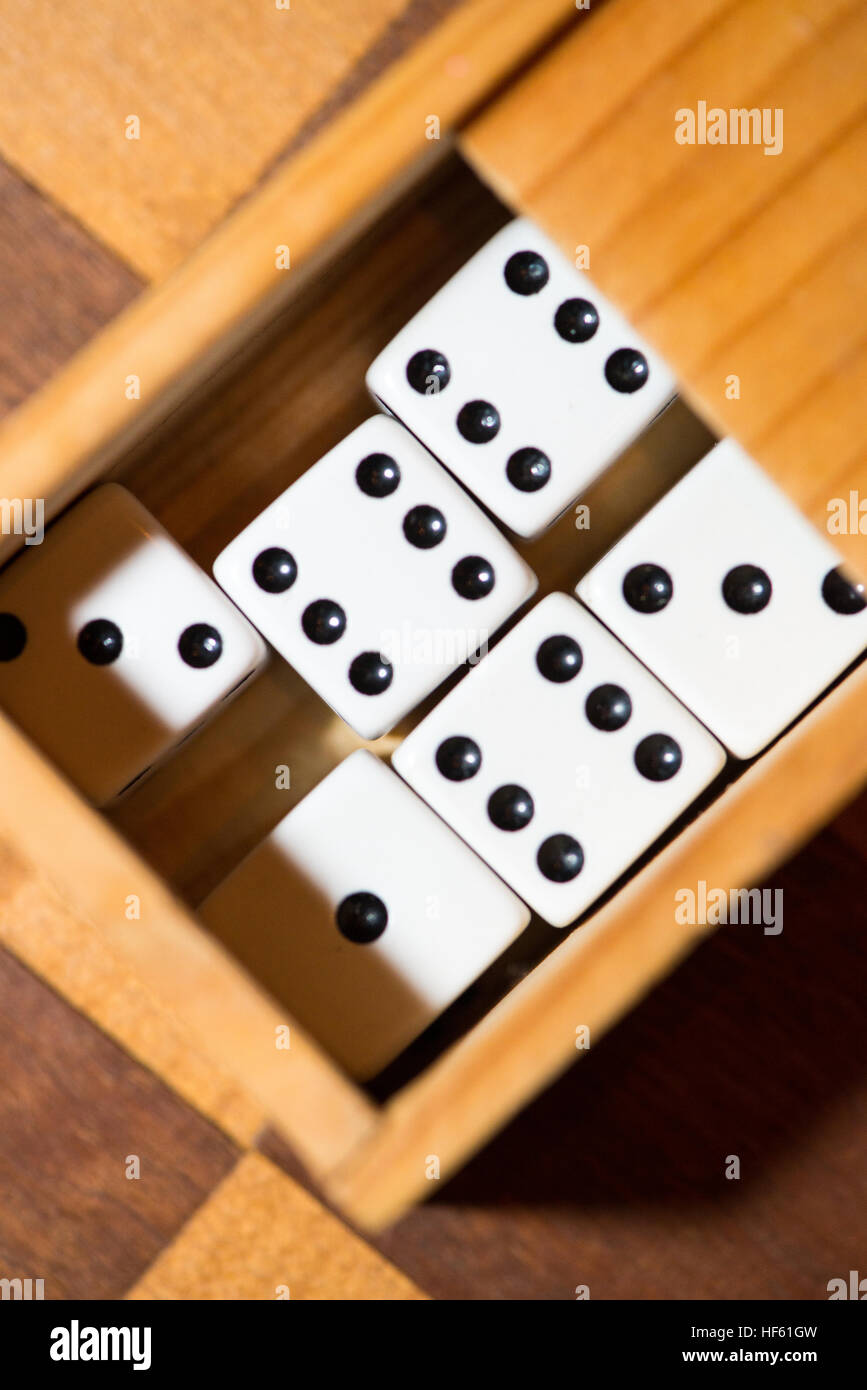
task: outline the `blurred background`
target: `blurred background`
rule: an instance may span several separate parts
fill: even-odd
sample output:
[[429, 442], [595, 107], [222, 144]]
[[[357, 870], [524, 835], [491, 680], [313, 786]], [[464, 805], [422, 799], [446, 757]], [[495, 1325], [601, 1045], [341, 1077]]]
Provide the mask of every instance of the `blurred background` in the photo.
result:
[[[24, 868], [0, 849], [0, 1277], [43, 1278], [47, 1297], [118, 1298], [140, 1283], [167, 1296], [200, 1296], [203, 1287], [170, 1267], [162, 1286], [146, 1278], [193, 1217], [225, 1257], [231, 1221], [208, 1234], [208, 1207], [254, 1152], [272, 1167], [251, 1170], [252, 1203], [282, 1252], [302, 1233], [318, 1257], [310, 1296], [568, 1300], [585, 1284], [595, 1299], [824, 1299], [829, 1280], [867, 1266], [867, 1037], [865, 1033], [867, 797], [863, 795], [772, 878], [785, 895], [785, 931], [777, 938], [752, 927], [725, 927], [428, 1202], [378, 1239], [345, 1244], [341, 1226], [295, 1193], [308, 1179], [286, 1144], [235, 1096], [217, 1098], [234, 1120], [221, 1126], [165, 1083], [123, 1040], [130, 1010], [149, 1020], [149, 1001], [74, 931], [48, 889], [38, 913], [50, 970], [32, 970], [18, 930], [21, 903], [36, 891]], [[291, 10], [250, 0], [211, 0], [204, 8], [171, 0], [97, 0], [82, 11], [37, 0], [0, 0], [0, 407], [12, 413], [144, 290], [165, 280], [232, 209], [446, 16], [459, 0], [292, 0]], [[167, 473], [157, 452], [140, 457], [140, 497], [177, 531], [201, 483], [182, 473], [192, 450], [234, 463], [274, 444], [287, 419], [278, 412], [293, 365], [273, 355], [248, 378], [245, 416], [229, 397], [186, 422]], [[480, 244], [503, 216], [492, 196], [478, 197], [465, 174], [450, 176], [440, 206], [435, 184], [411, 212], [423, 260], [445, 280], [471, 241]], [[208, 870], [183, 838], [184, 805], [176, 802], [177, 826], [163, 820], [158, 781], [116, 821], [192, 901], [206, 890]], [[351, 389], [335, 379], [318, 401], [337, 437], [357, 422], [361, 374], [372, 353], [322, 306], [311, 308], [313, 363], [354, 374]], [[390, 275], [385, 237], [377, 258], [356, 257], [361, 296]], [[240, 1253], [223, 1296], [253, 1297]], [[222, 537], [191, 528], [183, 543], [207, 553]], [[301, 462], [323, 450], [313, 429], [299, 444]], [[129, 1182], [125, 1156], [138, 1155], [147, 1182]], [[410, 306], [396, 288], [393, 314], [406, 317]], [[730, 1155], [740, 1158], [740, 1179], [725, 1177]], [[257, 487], [271, 487], [267, 463]]]

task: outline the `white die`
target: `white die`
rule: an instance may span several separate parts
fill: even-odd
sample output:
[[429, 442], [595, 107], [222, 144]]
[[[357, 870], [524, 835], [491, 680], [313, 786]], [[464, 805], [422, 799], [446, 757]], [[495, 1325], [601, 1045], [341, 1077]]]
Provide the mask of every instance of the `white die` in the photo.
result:
[[[213, 572], [219, 583], [287, 661], [362, 737], [374, 739], [387, 731], [480, 647], [535, 590], [536, 577], [493, 524], [418, 442], [396, 422], [380, 415], [366, 421], [315, 464], [245, 528], [216, 559]], [[477, 579], [479, 597], [462, 596], [456, 585], [471, 593]]]
[[[837, 601], [858, 611], [836, 612], [822, 596], [826, 577], [840, 565], [840, 555], [733, 440], [722, 441], [697, 465], [578, 583], [578, 595], [738, 757], [751, 758], [782, 732], [867, 645], [867, 609], [862, 598], [840, 581]], [[734, 572], [726, 587], [737, 603], [756, 606], [757, 611], [738, 612], [724, 599], [723, 582]], [[770, 582], [770, 599], [759, 609], [769, 590], [766, 581], [748, 567], [762, 571]], [[629, 587], [635, 609], [624, 594]]]
[[[695, 799], [725, 765], [725, 750], [585, 608], [559, 592], [542, 600], [427, 717], [393, 754], [394, 767], [540, 916], [558, 928], [569, 924], [597, 899]], [[591, 695], [594, 725], [586, 713]]]
[[379, 1072], [485, 970], [523, 930], [530, 917], [524, 905], [395, 774], [364, 749], [351, 754], [278, 824], [272, 833], [208, 898], [199, 911], [210, 928], [253, 969], [265, 970], [296, 1020], [353, 1075], [364, 1080]]
[[266, 657], [261, 638], [211, 580], [125, 489], [112, 483], [96, 489], [49, 529], [41, 545], [22, 554], [0, 575], [0, 704], [91, 800], [103, 805], [156, 763], [200, 724], [212, 709], [242, 685]]
[[[393, 339], [368, 370], [367, 383], [371, 393], [421, 440], [489, 510], [520, 536], [533, 537], [549, 525], [634, 439], [675, 394], [675, 381], [663, 361], [645, 344], [587, 276], [574, 269], [556, 245], [529, 220], [512, 221], [479, 251]], [[625, 349], [640, 352], [648, 370], [639, 389], [615, 390], [606, 379], [606, 363]], [[483, 442], [473, 442], [460, 427], [484, 432], [485, 415], [469, 407], [493, 405], [500, 419], [498, 432]], [[549, 274], [541, 289], [530, 289], [543, 280], [523, 253], [539, 253]], [[633, 385], [639, 379], [625, 358], [619, 379]], [[424, 354], [442, 354], [451, 373], [445, 386], [442, 367]], [[590, 309], [562, 310], [571, 301], [584, 301]], [[554, 320], [571, 329], [572, 340], [560, 335]], [[506, 267], [513, 282], [522, 286], [521, 293], [508, 288]]]

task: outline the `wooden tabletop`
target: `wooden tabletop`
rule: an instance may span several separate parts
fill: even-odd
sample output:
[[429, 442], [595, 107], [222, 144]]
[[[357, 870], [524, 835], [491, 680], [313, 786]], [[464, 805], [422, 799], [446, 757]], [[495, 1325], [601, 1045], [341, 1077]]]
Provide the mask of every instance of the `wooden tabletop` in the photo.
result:
[[[784, 892], [785, 926], [778, 937], [752, 927], [726, 927], [430, 1201], [374, 1243], [358, 1241], [305, 1193], [297, 1159], [255, 1116], [226, 1130], [201, 1113], [11, 954], [0, 948], [0, 1276], [44, 1278], [49, 1297], [286, 1297], [525, 1299], [569, 1299], [585, 1284], [593, 1298], [825, 1298], [828, 1280], [864, 1266], [867, 1230], [867, 1035], [864, 1030], [867, 822], [865, 795], [773, 879]], [[0, 112], [0, 404], [10, 411], [187, 249], [188, 222], [150, 201], [145, 212], [163, 228], [159, 238], [142, 225], [119, 163], [103, 174], [96, 159], [92, 121], [81, 138], [79, 178], [67, 177], [61, 157], [37, 138], [44, 105], [25, 123]], [[449, 5], [383, 3], [357, 7], [367, 18], [353, 45], [320, 65], [319, 82], [254, 145], [232, 144], [236, 167], [196, 188], [195, 237], [312, 121], [363, 83]], [[16, 865], [0, 861], [0, 913], [15, 911]], [[327, 6], [313, 6], [313, 44], [328, 48]], [[38, 33], [17, 50], [22, 78], [34, 54]], [[214, 43], [226, 48], [221, 5], [212, 7]], [[114, 186], [111, 218], [98, 200]], [[129, 103], [121, 92], [113, 108], [125, 119]], [[210, 134], [196, 156], [207, 165]], [[46, 901], [43, 928], [55, 928]], [[734, 1155], [741, 1175], [728, 1178]]]

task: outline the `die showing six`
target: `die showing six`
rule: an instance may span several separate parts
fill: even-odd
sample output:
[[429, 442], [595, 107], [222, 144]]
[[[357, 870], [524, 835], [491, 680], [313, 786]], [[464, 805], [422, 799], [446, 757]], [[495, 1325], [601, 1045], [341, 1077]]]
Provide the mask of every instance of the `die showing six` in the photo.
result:
[[[596, 564], [576, 588], [583, 604], [557, 593], [538, 603], [435, 707], [392, 756], [399, 778], [366, 752], [353, 754], [300, 803], [204, 905], [205, 920], [244, 958], [250, 904], [282, 934], [293, 966], [293, 1012], [354, 1075], [368, 1077], [393, 1058], [525, 928], [529, 905], [556, 927], [583, 914], [714, 780], [730, 752], [750, 758], [781, 732], [867, 646], [867, 598], [835, 553], [732, 440], [716, 447]], [[213, 565], [229, 601], [122, 487], [99, 487], [51, 528], [39, 553], [22, 555], [0, 575], [0, 701], [93, 801], [104, 802], [138, 781], [254, 674], [266, 653], [255, 627], [363, 737], [378, 738], [477, 653], [531, 598], [537, 578], [468, 492], [516, 534], [532, 538], [549, 525], [667, 404], [675, 390], [668, 368], [537, 227], [520, 218], [501, 230], [398, 334], [367, 372], [370, 391], [397, 419], [379, 414], [342, 440], [237, 535]], [[437, 903], [437, 932], [425, 927], [431, 902]]]
[[494, 236], [397, 334], [368, 369], [367, 382], [373, 397], [402, 421], [488, 510], [517, 535], [532, 538], [548, 527], [665, 407], [675, 393], [675, 381], [662, 359], [646, 344], [588, 276], [576, 270], [556, 245], [527, 219], [515, 219]]

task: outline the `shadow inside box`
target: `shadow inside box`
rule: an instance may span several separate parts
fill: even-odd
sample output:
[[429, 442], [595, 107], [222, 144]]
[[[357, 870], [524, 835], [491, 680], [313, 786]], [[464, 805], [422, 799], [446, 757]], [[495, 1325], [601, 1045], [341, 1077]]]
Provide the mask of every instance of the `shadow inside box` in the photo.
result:
[[[611, 1208], [641, 1200], [654, 1205], [694, 1203], [721, 1196], [729, 1154], [740, 1158], [742, 1192], [809, 1131], [823, 1111], [845, 1099], [864, 1074], [867, 1058], [864, 1006], [867, 966], [864, 937], [867, 914], [863, 901], [864, 861], [830, 828], [764, 886], [783, 891], [783, 932], [767, 936], [760, 925], [724, 925], [641, 1005], [503, 1131], [432, 1199], [435, 1206], [576, 1203], [582, 1208]], [[852, 809], [867, 819], [867, 795]]]

